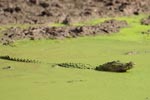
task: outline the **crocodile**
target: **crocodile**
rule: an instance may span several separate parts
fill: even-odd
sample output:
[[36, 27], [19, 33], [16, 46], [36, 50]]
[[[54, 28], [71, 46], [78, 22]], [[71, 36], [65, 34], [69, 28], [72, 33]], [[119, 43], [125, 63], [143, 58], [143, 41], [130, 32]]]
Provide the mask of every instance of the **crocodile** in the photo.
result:
[[[134, 65], [134, 64], [133, 62], [123, 63], [119, 61], [111, 61], [113, 62], [108, 62], [102, 65], [101, 65], [94, 67], [93, 66], [89, 64], [77, 63], [71, 63], [73, 62], [69, 63], [68, 62], [66, 63], [45, 63], [46, 64], [52, 65], [52, 67], [59, 67], [70, 68], [83, 69], [87, 69], [99, 71], [103, 71], [114, 72], [126, 72], [128, 70], [132, 69]], [[0, 56], [0, 59], [14, 61], [18, 62], [33, 63], [43, 63], [45, 62], [42, 62], [37, 60], [25, 59], [18, 58], [7, 56]]]

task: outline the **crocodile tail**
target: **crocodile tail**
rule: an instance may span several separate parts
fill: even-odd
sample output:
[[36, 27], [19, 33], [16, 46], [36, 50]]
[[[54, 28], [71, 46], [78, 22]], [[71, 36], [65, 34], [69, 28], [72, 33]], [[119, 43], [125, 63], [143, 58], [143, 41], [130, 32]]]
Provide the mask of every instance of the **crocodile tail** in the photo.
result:
[[7, 56], [0, 56], [0, 59], [8, 60], [13, 61], [19, 62], [32, 63], [41, 63], [41, 62], [37, 60], [25, 59], [18, 58]]

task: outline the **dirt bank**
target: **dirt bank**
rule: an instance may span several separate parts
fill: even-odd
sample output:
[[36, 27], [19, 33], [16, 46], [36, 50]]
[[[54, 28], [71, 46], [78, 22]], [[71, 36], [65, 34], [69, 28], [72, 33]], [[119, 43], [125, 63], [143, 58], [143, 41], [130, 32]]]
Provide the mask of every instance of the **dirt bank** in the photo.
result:
[[148, 12], [150, 11], [150, 6], [149, 8], [150, 2], [150, 0], [0, 0], [0, 24], [20, 23], [40, 24], [43, 23], [50, 23], [57, 22], [66, 24], [75, 22], [76, 21], [86, 20], [92, 18], [102, 17], [107, 16], [126, 15], [131, 15], [133, 14], [138, 15], [139, 13]]
[[16, 40], [25, 39], [25, 38], [33, 40], [38, 39], [43, 39], [41, 38], [48, 39], [58, 39], [69, 38], [73, 38], [83, 36], [93, 35], [102, 34], [107, 34], [119, 32], [121, 27], [122, 28], [127, 27], [127, 25], [128, 25], [126, 21], [108, 20], [98, 25], [90, 26], [76, 26], [58, 27], [31, 27], [27, 29], [15, 28], [11, 28], [5, 31], [3, 31], [4, 36], [1, 38], [1, 42], [5, 45], [9, 44], [15, 41]]
[[144, 25], [150, 25], [150, 16], [147, 18], [145, 18], [141, 20], [141, 24]]

